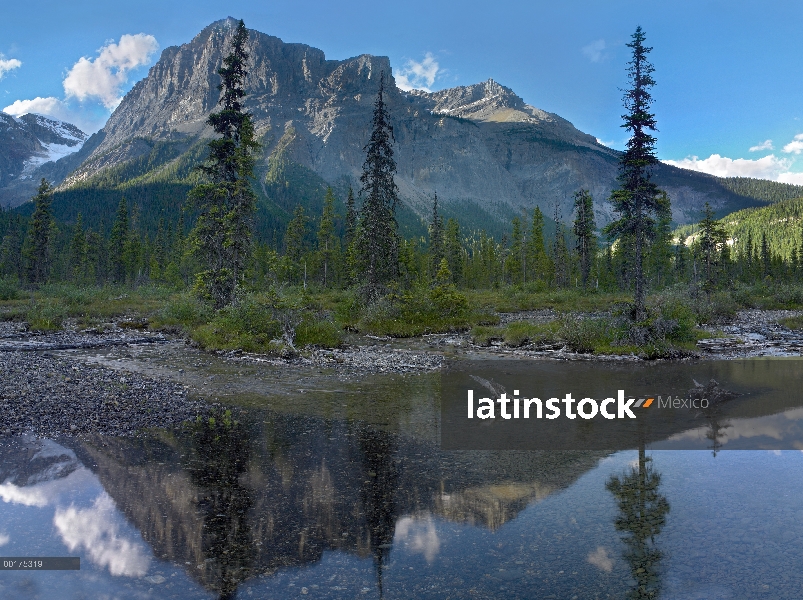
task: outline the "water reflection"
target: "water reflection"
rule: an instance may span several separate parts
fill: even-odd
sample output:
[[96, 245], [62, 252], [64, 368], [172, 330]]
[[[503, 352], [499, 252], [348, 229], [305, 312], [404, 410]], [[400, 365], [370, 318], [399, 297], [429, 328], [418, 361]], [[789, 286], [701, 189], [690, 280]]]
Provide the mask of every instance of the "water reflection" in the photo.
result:
[[663, 555], [656, 543], [656, 538], [660, 533], [666, 522], [666, 515], [671, 510], [667, 499], [659, 491], [662, 476], [655, 469], [651, 458], [646, 456], [643, 443], [639, 449], [637, 465], [630, 467], [629, 472], [620, 476], [611, 476], [605, 486], [616, 500], [619, 512], [614, 524], [617, 531], [623, 532], [622, 540], [626, 548], [622, 555], [628, 564], [635, 585], [629, 592], [628, 597], [637, 600], [655, 599], [659, 597], [661, 589], [659, 564]]
[[186, 458], [183, 462], [191, 482], [196, 488], [195, 510], [203, 525], [200, 534], [200, 554], [204, 560], [195, 567], [205, 587], [218, 593], [221, 600], [233, 598], [239, 584], [251, 574], [253, 557], [252, 547], [253, 543], [248, 514], [254, 504], [253, 491], [241, 483], [241, 478], [246, 472], [250, 457], [248, 433], [240, 423], [233, 420], [229, 411], [192, 426]]
[[437, 522], [447, 522], [494, 531], [506, 525], [528, 507], [565, 488], [595, 465], [603, 453], [442, 453], [436, 445], [360, 422], [253, 412], [242, 424], [217, 418], [214, 424], [199, 423], [182, 432], [128, 440], [95, 439], [81, 444], [75, 452], [87, 462], [95, 463], [97, 476], [129, 520], [140, 530], [158, 558], [185, 565], [190, 578], [222, 598], [231, 598], [249, 577], [274, 577], [284, 569], [319, 563], [327, 552], [345, 552], [372, 562], [374, 591], [379, 597], [386, 593], [386, 572], [398, 547], [432, 564], [439, 556], [441, 545]]

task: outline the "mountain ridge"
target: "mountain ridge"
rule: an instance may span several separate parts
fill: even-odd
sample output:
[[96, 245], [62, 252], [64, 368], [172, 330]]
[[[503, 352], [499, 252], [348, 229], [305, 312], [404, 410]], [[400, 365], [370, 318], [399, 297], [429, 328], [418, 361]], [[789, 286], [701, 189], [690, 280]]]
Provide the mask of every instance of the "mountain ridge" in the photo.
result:
[[[474, 229], [484, 222], [507, 223], [511, 217], [539, 206], [547, 214], [569, 221], [573, 193], [582, 187], [592, 191], [598, 225], [610, 221], [613, 215], [606, 200], [615, 186], [620, 153], [602, 145], [561, 117], [526, 104], [514, 91], [492, 80], [433, 92], [400, 90], [395, 84], [389, 58], [365, 54], [342, 60], [327, 60], [323, 51], [304, 44], [288, 44], [278, 38], [249, 29], [249, 59], [245, 106], [252, 115], [263, 150], [255, 167], [262, 208], [273, 211], [267, 178], [274, 153], [282, 152], [283, 160], [302, 166], [287, 172], [312, 174], [341, 193], [352, 185], [357, 191], [380, 72], [387, 74], [386, 100], [394, 128], [398, 186], [401, 199], [417, 218], [425, 219], [431, 209], [431, 199], [436, 191], [444, 211], [455, 215], [476, 210], [477, 218], [466, 226]], [[146, 159], [156, 143], [177, 143], [188, 150], [214, 134], [205, 122], [219, 99], [217, 71], [227, 51], [234, 18], [212, 22], [187, 43], [166, 48], [146, 76], [129, 91], [102, 130], [89, 139], [79, 157], [70, 157], [70, 172], [58, 180], [60, 193], [94, 186], [106, 169]], [[706, 175], [659, 164], [655, 170], [655, 179], [672, 197], [675, 222], [684, 223], [696, 220], [706, 200], [721, 213], [764, 203], [735, 193]], [[293, 201], [293, 189], [309, 187], [306, 182], [287, 179], [285, 204]], [[155, 173], [180, 156], [148, 164]]]

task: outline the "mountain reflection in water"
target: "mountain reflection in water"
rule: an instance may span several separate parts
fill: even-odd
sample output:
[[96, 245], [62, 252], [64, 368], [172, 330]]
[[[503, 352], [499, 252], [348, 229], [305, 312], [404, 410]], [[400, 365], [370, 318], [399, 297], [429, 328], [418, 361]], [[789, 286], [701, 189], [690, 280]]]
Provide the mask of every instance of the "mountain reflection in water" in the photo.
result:
[[377, 585], [381, 588], [381, 575], [395, 538], [410, 539], [430, 561], [437, 552], [432, 516], [495, 530], [514, 517], [529, 504], [571, 484], [583, 472], [595, 466], [602, 453], [442, 453], [435, 446], [364, 424], [309, 417], [273, 415], [258, 422], [238, 423], [219, 418], [213, 423], [196, 423], [187, 431], [138, 439], [94, 439], [75, 447], [78, 455], [96, 466], [95, 473], [126, 518], [137, 527], [160, 560], [193, 566], [187, 572], [205, 588], [225, 598], [232, 597], [241, 580], [319, 561], [326, 550], [344, 551], [373, 561]]

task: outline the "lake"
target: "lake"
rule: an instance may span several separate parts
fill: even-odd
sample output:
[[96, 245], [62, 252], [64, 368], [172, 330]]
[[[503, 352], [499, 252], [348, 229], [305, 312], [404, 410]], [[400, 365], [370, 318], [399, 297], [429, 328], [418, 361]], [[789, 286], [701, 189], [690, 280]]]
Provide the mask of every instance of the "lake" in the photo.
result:
[[711, 378], [740, 394], [712, 432], [710, 415], [693, 415], [647, 443], [620, 450], [442, 450], [440, 373], [343, 378], [331, 371], [236, 363], [182, 349], [142, 349], [87, 353], [81, 359], [185, 379], [189, 386], [238, 409], [178, 430], [155, 430], [137, 438], [40, 439], [29, 437], [5, 438], [0, 445], [0, 554], [6, 557], [79, 556], [81, 571], [4, 571], [0, 577], [0, 597], [7, 598], [651, 598], [799, 598], [803, 589], [803, 444], [798, 450], [801, 359], [760, 359], [659, 364], [536, 363], [543, 386], [604, 386], [673, 381], [681, 391]]

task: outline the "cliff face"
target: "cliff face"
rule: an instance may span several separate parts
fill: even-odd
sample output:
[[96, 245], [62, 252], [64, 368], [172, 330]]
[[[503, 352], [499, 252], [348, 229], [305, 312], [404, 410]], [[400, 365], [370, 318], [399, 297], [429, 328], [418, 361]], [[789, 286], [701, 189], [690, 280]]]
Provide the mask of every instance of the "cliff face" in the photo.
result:
[[[322, 51], [302, 44], [290, 44], [256, 31], [250, 31], [246, 108], [251, 112], [264, 149], [256, 170], [269, 203], [271, 159], [296, 164], [334, 187], [357, 186], [370, 129], [371, 115], [381, 70], [388, 78], [386, 99], [394, 127], [398, 187], [403, 200], [419, 217], [428, 214], [436, 190], [446, 213], [475, 216], [475, 221], [509, 222], [510, 217], [539, 205], [546, 214], [569, 220], [573, 193], [587, 187], [593, 196], [599, 224], [611, 219], [606, 199], [616, 183], [618, 153], [602, 145], [561, 117], [528, 105], [511, 90], [493, 81], [434, 92], [403, 92], [395, 86], [388, 58], [365, 55], [341, 61], [327, 60]], [[82, 156], [82, 164], [67, 177], [61, 176], [61, 189], [92, 184], [93, 177], [108, 169], [136, 161], [150, 152], [154, 142], [175, 142], [188, 149], [213, 133], [204, 123], [219, 98], [217, 71], [228, 51], [235, 20], [227, 19], [208, 26], [186, 45], [167, 48], [145, 78], [134, 86]], [[656, 171], [656, 179], [671, 195], [677, 222], [696, 220], [705, 201], [726, 212], [731, 204], [745, 207], [745, 202], [707, 176], [661, 165]], [[157, 172], [182, 159], [172, 156], [163, 162], [147, 160], [149, 170]]]

